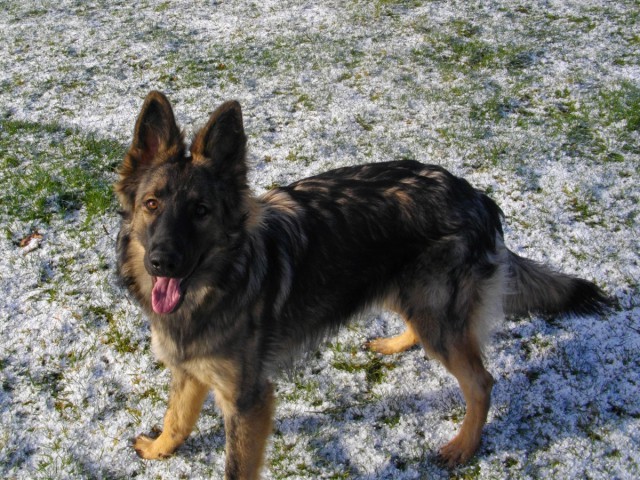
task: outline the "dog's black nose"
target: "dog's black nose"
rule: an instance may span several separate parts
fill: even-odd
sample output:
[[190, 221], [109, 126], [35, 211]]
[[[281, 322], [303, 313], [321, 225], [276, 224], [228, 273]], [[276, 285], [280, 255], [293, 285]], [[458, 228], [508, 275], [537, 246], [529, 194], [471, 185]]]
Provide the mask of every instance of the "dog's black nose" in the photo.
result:
[[179, 253], [163, 250], [154, 250], [149, 255], [149, 263], [153, 274], [158, 276], [167, 277], [174, 277], [180, 268], [182, 261], [182, 257]]

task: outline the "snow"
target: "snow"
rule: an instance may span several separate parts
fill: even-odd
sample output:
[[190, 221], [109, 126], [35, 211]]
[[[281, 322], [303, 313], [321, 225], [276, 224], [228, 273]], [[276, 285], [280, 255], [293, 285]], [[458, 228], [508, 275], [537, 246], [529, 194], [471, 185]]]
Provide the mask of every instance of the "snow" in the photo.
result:
[[[505, 320], [486, 352], [488, 368], [497, 381], [482, 447], [473, 461], [453, 473], [472, 478], [639, 478], [640, 456], [640, 401], [639, 204], [640, 132], [632, 127], [633, 108], [640, 108], [640, 59], [638, 38], [640, 10], [635, 0], [548, 1], [537, 5], [518, 0], [266, 1], [81, 2], [36, 0], [2, 3], [0, 64], [0, 189], [11, 196], [24, 184], [8, 159], [16, 158], [26, 173], [39, 166], [58, 168], [69, 153], [69, 163], [84, 161], [70, 153], [83, 134], [127, 145], [143, 98], [150, 89], [164, 90], [173, 103], [178, 121], [190, 135], [219, 103], [232, 97], [241, 101], [249, 141], [252, 189], [259, 195], [271, 187], [338, 166], [403, 158], [438, 163], [490, 192], [506, 213], [506, 244], [516, 252], [595, 281], [617, 300], [620, 306], [608, 315], [566, 319], [521, 318]], [[221, 478], [224, 466], [224, 429], [213, 399], [208, 400], [193, 436], [168, 461], [140, 461], [131, 447], [131, 438], [161, 426], [167, 398], [168, 372], [152, 359], [147, 322], [119, 285], [114, 273], [114, 246], [119, 220], [114, 208], [89, 221], [85, 210], [54, 214], [50, 222], [23, 219], [1, 208], [0, 218], [0, 476], [7, 478]], [[364, 369], [342, 370], [338, 364], [365, 365], [375, 357], [359, 348], [367, 339], [399, 332], [401, 321], [388, 313], [371, 313], [277, 380], [278, 406], [264, 472], [264, 478], [448, 478], [449, 472], [436, 464], [434, 453], [458, 431], [464, 410], [455, 379], [418, 349], [383, 359], [381, 380], [368, 381]], [[24, 121], [78, 129], [66, 140], [44, 130], [13, 135], [3, 122]], [[41, 235], [20, 248], [19, 241], [36, 231]]]

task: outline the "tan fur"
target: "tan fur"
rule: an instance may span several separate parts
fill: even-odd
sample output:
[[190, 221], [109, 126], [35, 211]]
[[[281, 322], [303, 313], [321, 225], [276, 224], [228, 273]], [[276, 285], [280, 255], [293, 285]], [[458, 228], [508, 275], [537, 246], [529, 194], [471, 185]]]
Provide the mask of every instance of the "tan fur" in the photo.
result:
[[252, 198], [247, 195], [245, 199], [246, 211], [247, 211], [246, 228], [251, 231], [257, 228], [261, 225], [263, 218], [263, 204], [257, 202]]
[[196, 377], [209, 382], [215, 394], [216, 402], [223, 414], [226, 432], [226, 458], [227, 464], [234, 473], [233, 478], [252, 480], [257, 478], [263, 462], [263, 456], [267, 440], [272, 428], [274, 405], [273, 390], [271, 386], [265, 391], [256, 405], [246, 410], [238, 407], [240, 391], [238, 389], [242, 381], [239, 366], [229, 359], [209, 359], [184, 362], [183, 367]]
[[259, 474], [262, 464], [267, 441], [272, 429], [274, 406], [273, 388], [271, 387], [264, 393], [261, 402], [249, 409], [245, 410], [238, 409], [234, 400], [228, 397], [224, 391], [219, 388], [215, 389], [217, 403], [222, 411], [224, 419], [226, 432], [226, 456], [227, 472], [232, 472], [224, 478], [229, 477], [246, 480], [251, 480], [259, 478]]
[[124, 268], [124, 273], [138, 279], [136, 285], [140, 292], [145, 298], [149, 298], [151, 294], [152, 284], [152, 279], [147, 273], [144, 266], [143, 260], [145, 249], [137, 240], [132, 239], [130, 247], [130, 258], [125, 267]]
[[446, 359], [442, 359], [445, 366], [457, 379], [461, 388], [466, 404], [466, 412], [460, 432], [447, 444], [440, 449], [440, 456], [449, 467], [468, 461], [479, 447], [483, 427], [486, 421], [490, 403], [491, 392], [494, 381], [483, 365], [480, 347], [475, 338], [463, 337], [459, 342], [452, 346], [451, 352]]
[[410, 324], [407, 324], [404, 332], [396, 336], [387, 338], [377, 338], [367, 343], [367, 348], [378, 353], [388, 355], [402, 352], [410, 348], [419, 343], [419, 339], [413, 328]]
[[275, 190], [275, 189], [267, 192], [261, 197], [263, 201], [278, 209], [282, 210], [285, 213], [290, 214], [294, 214], [298, 211], [299, 207], [298, 203], [292, 200], [291, 196], [287, 193], [280, 190]]
[[[164, 420], [163, 430], [159, 437], [155, 440], [143, 435], [138, 436], [133, 446], [141, 457], [147, 459], [159, 459], [168, 457], [183, 443], [193, 429], [207, 395], [212, 389], [215, 394], [216, 402], [223, 414], [226, 432], [226, 461], [234, 473], [231, 478], [246, 480], [257, 479], [263, 462], [266, 443], [272, 428], [274, 405], [273, 387], [263, 393], [259, 402], [254, 406], [245, 410], [238, 407], [239, 386], [242, 382], [238, 366], [230, 359], [201, 359], [181, 363], [179, 367], [172, 367], [172, 385], [168, 407]], [[171, 346], [153, 334], [154, 350], [162, 352]], [[162, 347], [158, 347], [158, 342], [162, 342]]]
[[205, 385], [181, 369], [172, 369], [172, 385], [168, 409], [165, 415], [163, 429], [159, 437], [153, 440], [144, 435], [138, 436], [133, 447], [142, 458], [149, 459], [157, 459], [164, 458], [172, 454], [177, 447], [181, 445], [191, 432], [199, 416], [203, 404], [209, 390]]

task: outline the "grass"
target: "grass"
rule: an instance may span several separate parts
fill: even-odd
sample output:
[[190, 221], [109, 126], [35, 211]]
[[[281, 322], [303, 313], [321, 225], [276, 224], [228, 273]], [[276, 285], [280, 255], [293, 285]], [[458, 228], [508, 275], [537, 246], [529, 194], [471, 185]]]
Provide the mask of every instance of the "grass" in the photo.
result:
[[640, 132], [640, 86], [628, 81], [625, 81], [618, 85], [618, 89], [603, 91], [600, 96], [601, 110], [605, 113], [611, 122], [620, 122], [624, 123], [625, 130], [629, 133]]
[[[114, 178], [113, 174], [124, 153], [123, 147], [116, 142], [102, 139], [57, 125], [43, 125], [22, 121], [0, 120], [0, 166], [2, 173], [0, 180], [0, 216], [6, 218], [16, 218], [26, 223], [37, 224], [48, 224], [54, 216], [63, 217], [82, 210], [86, 224], [116, 208], [111, 188]], [[11, 236], [18, 232], [7, 231], [5, 226], [5, 235]]]
[[364, 362], [353, 359], [345, 358], [336, 359], [332, 364], [333, 368], [350, 373], [364, 372], [366, 382], [371, 385], [381, 383], [384, 379], [386, 371], [394, 368], [394, 364], [388, 362], [384, 362], [379, 356], [374, 355], [370, 355], [368, 359]]

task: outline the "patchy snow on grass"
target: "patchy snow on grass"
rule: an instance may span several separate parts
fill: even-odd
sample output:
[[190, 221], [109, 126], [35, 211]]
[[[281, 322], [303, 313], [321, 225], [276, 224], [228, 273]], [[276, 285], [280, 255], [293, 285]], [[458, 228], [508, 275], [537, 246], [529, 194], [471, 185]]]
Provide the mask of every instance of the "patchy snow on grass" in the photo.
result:
[[14, 478], [221, 478], [224, 467], [224, 428], [212, 398], [208, 400], [195, 431], [171, 459], [155, 462], [139, 460], [131, 446], [133, 436], [161, 427], [168, 394], [169, 373], [152, 358], [147, 321], [116, 280], [114, 247], [119, 221], [110, 188], [145, 94], [152, 89], [164, 90], [173, 103], [178, 121], [191, 135], [221, 101], [234, 98], [242, 103], [249, 143], [250, 181], [256, 194], [332, 167], [405, 158], [440, 164], [489, 193], [506, 212], [506, 244], [516, 252], [596, 282], [618, 301], [618, 308], [603, 316], [563, 319], [533, 317], [506, 319], [486, 353], [488, 368], [497, 381], [481, 449], [471, 462], [450, 472], [438, 466], [434, 453], [459, 430], [465, 410], [456, 380], [418, 349], [383, 359], [359, 348], [368, 339], [401, 331], [401, 320], [387, 313], [372, 313], [345, 329], [276, 382], [278, 403], [263, 476], [269, 478], [423, 479], [428, 478], [640, 478], [640, 307], [639, 296], [640, 205], [640, 8], [635, 0], [548, 1], [538, 4], [518, 0], [212, 1], [76, 2], [42, 1], [0, 2], [0, 279], [0, 477]]

